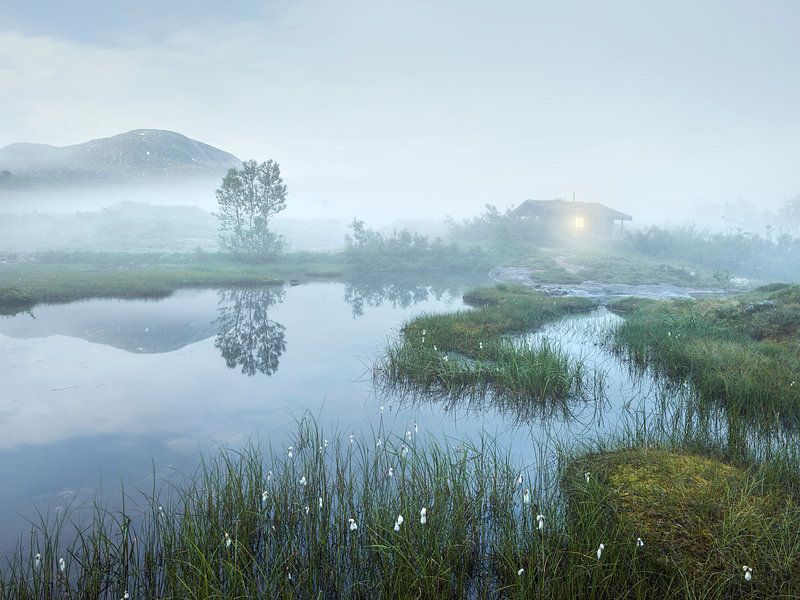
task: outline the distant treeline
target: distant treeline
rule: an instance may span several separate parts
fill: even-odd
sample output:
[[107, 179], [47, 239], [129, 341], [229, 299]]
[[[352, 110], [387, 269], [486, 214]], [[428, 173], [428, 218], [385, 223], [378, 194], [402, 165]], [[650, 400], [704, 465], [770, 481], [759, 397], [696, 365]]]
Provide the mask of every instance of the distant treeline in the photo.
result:
[[781, 279], [795, 281], [800, 277], [800, 238], [785, 233], [774, 237], [763, 236], [747, 232], [725, 233], [711, 233], [688, 226], [673, 228], [652, 226], [644, 229], [628, 233], [626, 241], [635, 251], [650, 257], [682, 261], [759, 279]]
[[350, 231], [345, 238], [345, 258], [355, 269], [374, 272], [407, 271], [431, 272], [431, 271], [471, 273], [487, 270], [496, 264], [487, 250], [476, 246], [464, 247], [454, 243], [446, 243], [438, 238], [432, 240], [426, 236], [403, 229], [385, 233], [368, 228], [362, 220], [354, 219], [349, 227]]

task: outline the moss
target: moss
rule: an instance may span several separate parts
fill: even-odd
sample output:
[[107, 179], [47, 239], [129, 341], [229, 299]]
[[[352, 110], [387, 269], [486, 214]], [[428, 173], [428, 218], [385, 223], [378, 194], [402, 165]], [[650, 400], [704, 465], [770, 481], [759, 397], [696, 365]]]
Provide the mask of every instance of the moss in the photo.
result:
[[[590, 503], [600, 502], [613, 523], [608, 528], [618, 527], [623, 538], [641, 537], [646, 542], [643, 557], [653, 571], [668, 579], [682, 578], [698, 594], [712, 589], [736, 596], [748, 588], [742, 588], [741, 565], [754, 566], [759, 578], [777, 586], [790, 582], [800, 582], [800, 563], [795, 533], [800, 525], [800, 510], [792, 498], [773, 483], [767, 484], [755, 471], [725, 463], [710, 457], [657, 449], [628, 449], [601, 454], [588, 455], [576, 461], [569, 470], [571, 480], [565, 485], [571, 499], [571, 511], [587, 510]], [[591, 471], [592, 485], [589, 495], [582, 474]]]

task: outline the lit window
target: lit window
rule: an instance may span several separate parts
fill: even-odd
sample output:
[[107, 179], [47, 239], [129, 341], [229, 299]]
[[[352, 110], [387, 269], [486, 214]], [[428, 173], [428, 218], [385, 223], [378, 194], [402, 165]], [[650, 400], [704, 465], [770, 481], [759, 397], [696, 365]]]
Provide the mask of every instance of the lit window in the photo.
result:
[[584, 227], [584, 218], [582, 217], [576, 217], [575, 220], [575, 227], [578, 229], [583, 229]]

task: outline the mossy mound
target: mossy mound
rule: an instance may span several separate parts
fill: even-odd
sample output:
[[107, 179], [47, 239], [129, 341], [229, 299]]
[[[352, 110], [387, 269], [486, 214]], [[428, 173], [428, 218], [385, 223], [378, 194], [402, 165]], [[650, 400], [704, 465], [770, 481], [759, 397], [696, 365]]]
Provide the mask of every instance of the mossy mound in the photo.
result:
[[[707, 457], [663, 450], [634, 449], [588, 456], [575, 462], [569, 472], [567, 486], [572, 511], [596, 511], [609, 521], [605, 535], [623, 540], [620, 544], [630, 544], [630, 540], [640, 536], [645, 542], [641, 555], [649, 570], [660, 578], [681, 583], [698, 594], [738, 598], [742, 595], [800, 597], [800, 508], [786, 493], [747, 470]], [[744, 582], [742, 565], [754, 568], [754, 582]], [[591, 485], [583, 481], [585, 472], [591, 472]]]

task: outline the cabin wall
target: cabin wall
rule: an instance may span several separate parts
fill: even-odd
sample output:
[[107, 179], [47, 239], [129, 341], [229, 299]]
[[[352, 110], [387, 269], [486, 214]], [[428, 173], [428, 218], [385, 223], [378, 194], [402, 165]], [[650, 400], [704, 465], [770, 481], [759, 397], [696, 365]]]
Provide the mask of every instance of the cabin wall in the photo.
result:
[[526, 219], [536, 228], [537, 232], [553, 238], [576, 237], [599, 237], [604, 238], [619, 237], [620, 227], [612, 217], [576, 212], [571, 213], [552, 215], [531, 216]]

